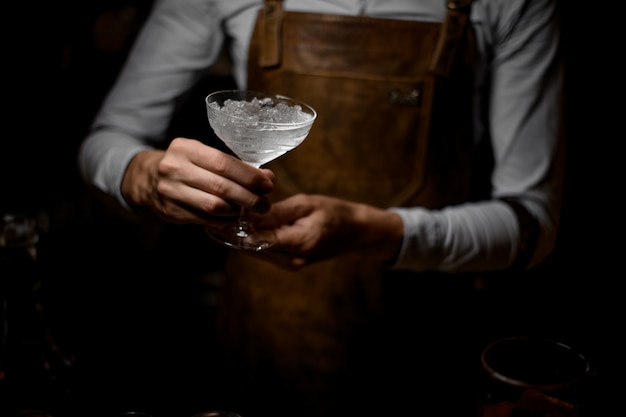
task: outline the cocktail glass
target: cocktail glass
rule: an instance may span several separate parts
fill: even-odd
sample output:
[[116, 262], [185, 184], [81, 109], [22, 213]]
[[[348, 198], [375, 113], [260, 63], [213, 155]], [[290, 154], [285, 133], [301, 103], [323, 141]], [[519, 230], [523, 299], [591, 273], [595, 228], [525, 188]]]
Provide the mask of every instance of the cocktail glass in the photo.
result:
[[[254, 91], [238, 90], [222, 90], [210, 94], [205, 98], [209, 123], [216, 135], [243, 161], [254, 167], [258, 168], [292, 150], [302, 143], [307, 136], [317, 116], [316, 111], [307, 104], [285, 96]], [[277, 240], [273, 229], [256, 229], [249, 219], [246, 208], [242, 207], [236, 224], [225, 224], [222, 228], [214, 229], [208, 233], [213, 239], [229, 247], [247, 250], [259, 251], [269, 247]]]

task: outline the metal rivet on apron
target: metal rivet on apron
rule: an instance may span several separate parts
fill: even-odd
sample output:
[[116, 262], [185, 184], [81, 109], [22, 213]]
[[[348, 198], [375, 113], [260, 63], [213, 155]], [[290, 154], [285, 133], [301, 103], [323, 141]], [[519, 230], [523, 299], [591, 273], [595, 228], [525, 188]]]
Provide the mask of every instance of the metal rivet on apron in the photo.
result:
[[405, 93], [401, 92], [396, 89], [390, 89], [388, 93], [388, 99], [389, 103], [394, 104], [406, 105], [413, 106], [419, 106], [421, 101], [422, 92], [421, 87], [417, 87], [412, 89]]
[[459, 10], [467, 6], [467, 2], [466, 2], [462, 0], [450, 0], [447, 5], [448, 9], [453, 10]]

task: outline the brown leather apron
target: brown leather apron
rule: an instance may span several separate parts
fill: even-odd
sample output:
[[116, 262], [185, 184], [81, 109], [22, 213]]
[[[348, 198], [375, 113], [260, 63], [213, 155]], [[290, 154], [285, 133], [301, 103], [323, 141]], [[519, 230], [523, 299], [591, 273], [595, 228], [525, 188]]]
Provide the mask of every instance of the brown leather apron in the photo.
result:
[[[248, 67], [249, 88], [287, 95], [305, 101], [318, 111], [318, 118], [304, 144], [268, 165], [276, 174], [275, 201], [299, 192], [319, 193], [378, 206], [415, 205], [436, 208], [468, 200], [472, 145], [472, 121], [474, 40], [468, 18], [469, 0], [451, 2], [445, 22], [418, 22], [354, 16], [344, 16], [283, 11], [281, 1], [267, 0], [258, 17], [251, 42]], [[383, 336], [378, 325], [388, 314], [385, 296], [386, 281], [398, 278], [377, 263], [357, 256], [344, 256], [314, 265], [297, 272], [285, 271], [243, 253], [231, 252], [227, 261], [220, 320], [222, 337], [243, 380], [260, 381], [255, 390], [270, 380], [268, 374], [282, 382], [281, 388], [302, 396], [301, 402], [311, 409], [332, 409], [343, 384], [354, 384], [361, 357], [369, 355], [363, 345], [375, 346], [372, 340]]]

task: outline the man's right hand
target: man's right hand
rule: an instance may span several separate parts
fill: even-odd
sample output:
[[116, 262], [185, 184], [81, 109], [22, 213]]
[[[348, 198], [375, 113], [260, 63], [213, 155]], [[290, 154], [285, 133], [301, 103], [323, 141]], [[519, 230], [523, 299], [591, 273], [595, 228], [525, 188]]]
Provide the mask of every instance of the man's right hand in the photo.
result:
[[133, 158], [126, 171], [122, 184], [122, 194], [130, 206], [148, 208], [163, 220], [175, 223], [190, 223], [208, 226], [220, 223], [238, 215], [241, 206], [262, 213], [270, 209], [269, 199], [266, 194], [273, 190], [274, 175], [271, 170], [254, 168], [235, 157], [193, 139], [179, 138], [173, 139], [166, 151], [158, 150], [142, 151]]

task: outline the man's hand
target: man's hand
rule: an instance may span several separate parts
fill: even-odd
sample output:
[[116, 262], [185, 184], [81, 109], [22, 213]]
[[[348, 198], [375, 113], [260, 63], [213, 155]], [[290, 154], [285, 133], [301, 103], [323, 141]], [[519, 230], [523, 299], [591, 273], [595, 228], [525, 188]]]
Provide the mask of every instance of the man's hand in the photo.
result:
[[266, 212], [271, 206], [266, 194], [273, 189], [274, 174], [270, 170], [253, 168], [235, 157], [203, 144], [196, 140], [184, 138], [175, 138], [166, 151], [152, 150], [138, 153], [129, 164], [122, 183], [122, 195], [131, 206], [148, 208], [163, 220], [175, 223], [191, 223], [209, 226], [217, 224], [238, 215], [240, 206], [259, 212]]
[[253, 220], [257, 226], [276, 227], [277, 243], [259, 255], [281, 267], [289, 269], [299, 269], [309, 264], [334, 257], [343, 253], [357, 251], [364, 256], [386, 262], [393, 262], [401, 246], [404, 231], [402, 219], [396, 213], [364, 204], [360, 204], [326, 196], [298, 194], [282, 201], [275, 203], [267, 214], [256, 216]]

